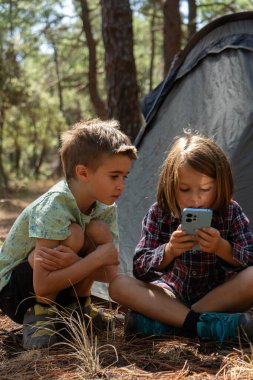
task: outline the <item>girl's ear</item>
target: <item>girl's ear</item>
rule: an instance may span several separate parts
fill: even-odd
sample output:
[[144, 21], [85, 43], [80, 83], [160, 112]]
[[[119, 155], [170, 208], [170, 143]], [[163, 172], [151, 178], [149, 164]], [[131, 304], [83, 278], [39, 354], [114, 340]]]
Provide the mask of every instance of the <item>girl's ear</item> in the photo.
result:
[[89, 172], [88, 168], [84, 165], [78, 164], [80, 165], [76, 165], [75, 171], [76, 173], [76, 177], [81, 180], [86, 182], [88, 180]]

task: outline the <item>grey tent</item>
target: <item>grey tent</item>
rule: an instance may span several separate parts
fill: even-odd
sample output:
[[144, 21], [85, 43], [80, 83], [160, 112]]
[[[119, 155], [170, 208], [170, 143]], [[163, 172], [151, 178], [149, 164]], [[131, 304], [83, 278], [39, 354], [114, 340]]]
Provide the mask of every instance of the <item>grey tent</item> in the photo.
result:
[[[235, 192], [234, 197], [241, 205], [253, 224], [253, 12], [242, 12], [225, 16], [215, 20], [195, 34], [189, 43], [179, 56], [175, 66], [163, 82], [143, 100], [143, 112], [146, 124], [137, 137], [136, 143], [139, 153], [139, 159], [135, 162], [126, 184], [126, 189], [118, 202], [120, 237], [121, 272], [132, 275], [132, 259], [135, 247], [139, 239], [141, 230], [141, 222], [149, 207], [156, 199], [156, 186], [161, 164], [175, 136], [182, 135], [184, 129], [196, 130], [214, 139], [224, 150], [231, 160], [235, 183]], [[104, 298], [108, 297], [106, 288], [100, 286], [95, 288], [95, 293]]]

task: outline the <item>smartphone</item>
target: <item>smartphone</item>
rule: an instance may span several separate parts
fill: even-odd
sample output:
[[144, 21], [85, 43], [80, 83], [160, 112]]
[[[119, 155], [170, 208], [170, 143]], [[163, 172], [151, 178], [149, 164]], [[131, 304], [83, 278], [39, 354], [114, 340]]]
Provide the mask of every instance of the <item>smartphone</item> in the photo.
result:
[[[194, 235], [196, 234], [195, 230], [198, 229], [211, 226], [212, 214], [212, 210], [210, 209], [184, 208], [182, 214], [181, 228], [189, 234]], [[200, 248], [197, 244], [191, 249], [196, 251], [201, 249]]]

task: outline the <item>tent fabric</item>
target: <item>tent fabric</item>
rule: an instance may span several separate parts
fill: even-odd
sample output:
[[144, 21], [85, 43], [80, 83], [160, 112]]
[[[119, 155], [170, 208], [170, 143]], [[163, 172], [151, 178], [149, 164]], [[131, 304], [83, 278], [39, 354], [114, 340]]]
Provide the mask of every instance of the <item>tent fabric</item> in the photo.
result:
[[[208, 30], [210, 32], [202, 37], [202, 39], [199, 39], [199, 35], [203, 35], [203, 31], [199, 31], [194, 37], [193, 39], [199, 42], [189, 51], [188, 45], [182, 53], [182, 56], [185, 56], [185, 50], [189, 52], [184, 61], [181, 65], [177, 65], [170, 75], [169, 74], [165, 80], [157, 86], [157, 88], [144, 98], [142, 102], [142, 111], [147, 122], [146, 130], [148, 129], [148, 125], [154, 116], [167, 93], [169, 92], [174, 82], [177, 78], [181, 77], [189, 71], [202, 59], [208, 54], [214, 53], [218, 53], [227, 48], [243, 48], [251, 50], [253, 49], [252, 33], [250, 33], [252, 26], [253, 12], [243, 12], [226, 16], [214, 21], [202, 30]], [[215, 29], [212, 25], [217, 25], [223, 24]], [[140, 136], [137, 136], [138, 146]], [[189, 45], [194, 45], [190, 40]]]
[[[140, 237], [142, 220], [151, 204], [156, 200], [156, 187], [161, 165], [175, 137], [183, 134], [184, 129], [190, 129], [201, 133], [214, 139], [224, 150], [230, 159], [235, 181], [235, 188], [234, 197], [241, 205], [253, 224], [253, 81], [253, 12], [241, 12], [230, 16], [226, 16], [206, 27], [194, 36], [194, 41], [189, 43], [191, 48], [187, 46], [180, 62], [160, 85], [149, 95], [144, 99], [143, 110], [147, 123], [138, 136], [136, 142], [139, 153], [139, 159], [135, 162], [126, 182], [126, 188], [118, 202], [120, 241], [120, 272], [125, 274], [132, 275], [132, 260], [136, 244]], [[108, 298], [107, 287], [97, 283], [95, 289], [95, 294], [103, 298]]]

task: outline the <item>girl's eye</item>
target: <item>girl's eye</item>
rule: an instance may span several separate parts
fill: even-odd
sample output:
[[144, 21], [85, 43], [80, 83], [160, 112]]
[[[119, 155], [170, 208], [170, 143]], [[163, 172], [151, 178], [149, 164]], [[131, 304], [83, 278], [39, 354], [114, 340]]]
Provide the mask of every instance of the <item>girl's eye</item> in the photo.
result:
[[182, 192], [186, 192], [190, 190], [187, 188], [180, 188], [179, 190]]
[[211, 190], [211, 188], [209, 188], [203, 189], [205, 188], [201, 189], [203, 192], [207, 192]]

